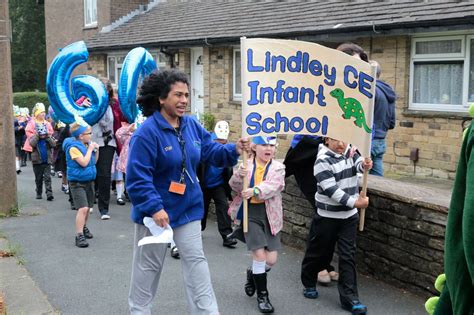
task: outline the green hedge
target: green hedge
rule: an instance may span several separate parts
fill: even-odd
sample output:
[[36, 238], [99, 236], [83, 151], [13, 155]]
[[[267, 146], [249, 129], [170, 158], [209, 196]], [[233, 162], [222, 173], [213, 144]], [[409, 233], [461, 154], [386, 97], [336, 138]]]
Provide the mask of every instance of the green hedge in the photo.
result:
[[47, 93], [43, 92], [18, 92], [13, 94], [13, 104], [18, 106], [21, 107], [28, 107], [31, 113], [31, 111], [34, 106], [37, 102], [40, 102], [45, 104], [46, 109], [48, 109], [49, 103], [48, 96], [47, 98]]

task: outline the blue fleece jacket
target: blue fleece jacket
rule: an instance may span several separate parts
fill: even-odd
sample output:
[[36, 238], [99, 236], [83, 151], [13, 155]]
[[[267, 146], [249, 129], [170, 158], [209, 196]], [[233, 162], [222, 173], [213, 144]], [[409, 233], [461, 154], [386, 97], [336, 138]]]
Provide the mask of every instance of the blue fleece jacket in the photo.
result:
[[395, 105], [396, 95], [393, 89], [386, 83], [377, 79], [376, 84], [376, 89], [374, 111], [374, 128], [373, 137], [376, 139], [385, 139], [388, 129], [393, 129], [395, 126], [395, 122], [396, 118], [395, 113]]
[[195, 120], [187, 116], [181, 118], [180, 126], [185, 145], [187, 159], [186, 164], [187, 174], [185, 178], [186, 189], [184, 195], [169, 192], [170, 181], [179, 181], [181, 173], [182, 155], [175, 130], [164, 118], [159, 112], [154, 112], [135, 132], [130, 141], [126, 183], [127, 190], [132, 203], [131, 217], [133, 222], [143, 225], [143, 218], [152, 216], [163, 208], [169, 215], [171, 228], [178, 227], [187, 223], [202, 219], [204, 213], [202, 192], [196, 174], [197, 167], [200, 161], [219, 167], [229, 167], [236, 164], [238, 156], [235, 144], [229, 144], [223, 145], [211, 140], [210, 134]]

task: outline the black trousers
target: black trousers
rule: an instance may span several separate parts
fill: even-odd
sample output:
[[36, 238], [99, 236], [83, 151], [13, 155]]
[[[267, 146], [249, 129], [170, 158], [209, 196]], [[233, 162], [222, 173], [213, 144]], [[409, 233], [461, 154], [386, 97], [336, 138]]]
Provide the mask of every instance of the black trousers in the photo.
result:
[[43, 164], [33, 164], [33, 169], [35, 177], [36, 188], [36, 192], [38, 196], [42, 195], [43, 189], [43, 182], [44, 180], [46, 194], [48, 197], [53, 195], [52, 193], [51, 176], [51, 172], [50, 174], [51, 169], [50, 164], [46, 163], [41, 163]]
[[315, 287], [318, 272], [325, 269], [329, 264], [332, 258], [337, 242], [339, 255], [339, 275], [338, 288], [341, 304], [350, 305], [352, 300], [358, 300], [357, 277], [355, 265], [356, 239], [359, 215], [356, 214], [346, 219], [335, 219], [322, 217], [316, 214], [312, 221], [310, 232], [311, 237], [308, 239], [306, 252], [302, 262], [301, 281], [305, 287]]
[[220, 185], [212, 188], [207, 188], [203, 189], [204, 203], [204, 216], [201, 222], [201, 231], [205, 230], [209, 207], [211, 199], [213, 200], [216, 208], [216, 215], [219, 232], [224, 240], [232, 231], [231, 220], [227, 213], [229, 206], [228, 201], [225, 190], [223, 185]]
[[98, 207], [101, 214], [108, 214], [109, 210], [110, 195], [111, 185], [111, 168], [113, 160], [114, 155], [116, 148], [112, 146], [104, 146], [99, 148], [99, 158], [96, 165], [97, 170], [96, 183], [96, 187], [98, 194]]

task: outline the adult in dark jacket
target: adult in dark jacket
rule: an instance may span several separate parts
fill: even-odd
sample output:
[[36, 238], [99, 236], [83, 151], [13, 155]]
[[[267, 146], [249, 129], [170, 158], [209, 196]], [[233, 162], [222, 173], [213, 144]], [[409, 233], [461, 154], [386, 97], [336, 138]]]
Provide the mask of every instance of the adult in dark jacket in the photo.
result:
[[156, 293], [167, 249], [167, 244], [151, 244], [138, 247], [138, 241], [152, 232], [143, 223], [144, 217], [151, 217], [158, 226], [164, 228], [170, 225], [173, 229], [173, 238], [179, 248], [189, 310], [190, 314], [218, 314], [218, 308], [211, 282], [208, 264], [203, 251], [201, 232], [201, 220], [203, 216], [203, 195], [196, 176], [197, 165], [201, 162], [209, 163], [221, 167], [227, 167], [235, 165], [240, 154], [249, 148], [248, 139], [241, 139], [235, 144], [222, 145], [211, 140], [210, 134], [194, 119], [185, 115], [189, 97], [189, 84], [187, 76], [182, 72], [174, 70], [167, 70], [153, 73], [144, 79], [137, 102], [148, 119], [136, 130], [130, 141], [126, 184], [132, 204], [132, 219], [135, 224], [135, 234], [132, 273], [129, 298], [130, 314], [150, 314], [152, 301]]
[[383, 156], [386, 151], [386, 142], [385, 140], [388, 130], [394, 128], [396, 119], [395, 106], [396, 94], [392, 87], [383, 81], [379, 80], [381, 72], [381, 68], [378, 62], [371, 59], [370, 64], [377, 67], [376, 78], [377, 76], [374, 110], [374, 118], [373, 137], [371, 151], [371, 157], [373, 161], [373, 167], [370, 171], [370, 174], [381, 176], [383, 176]]

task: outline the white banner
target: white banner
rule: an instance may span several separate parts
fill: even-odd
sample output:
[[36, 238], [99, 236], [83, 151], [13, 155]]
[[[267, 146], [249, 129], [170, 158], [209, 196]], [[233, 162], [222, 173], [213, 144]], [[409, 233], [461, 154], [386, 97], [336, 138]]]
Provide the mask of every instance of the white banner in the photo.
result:
[[371, 137], [373, 121], [373, 107], [375, 96], [375, 74], [376, 68], [363, 61], [336, 50], [312, 43], [292, 40], [258, 39], [241, 38], [242, 99], [242, 114], [243, 136], [273, 136], [279, 134], [303, 134], [325, 136], [351, 143], [359, 149], [363, 156], [370, 156]]

